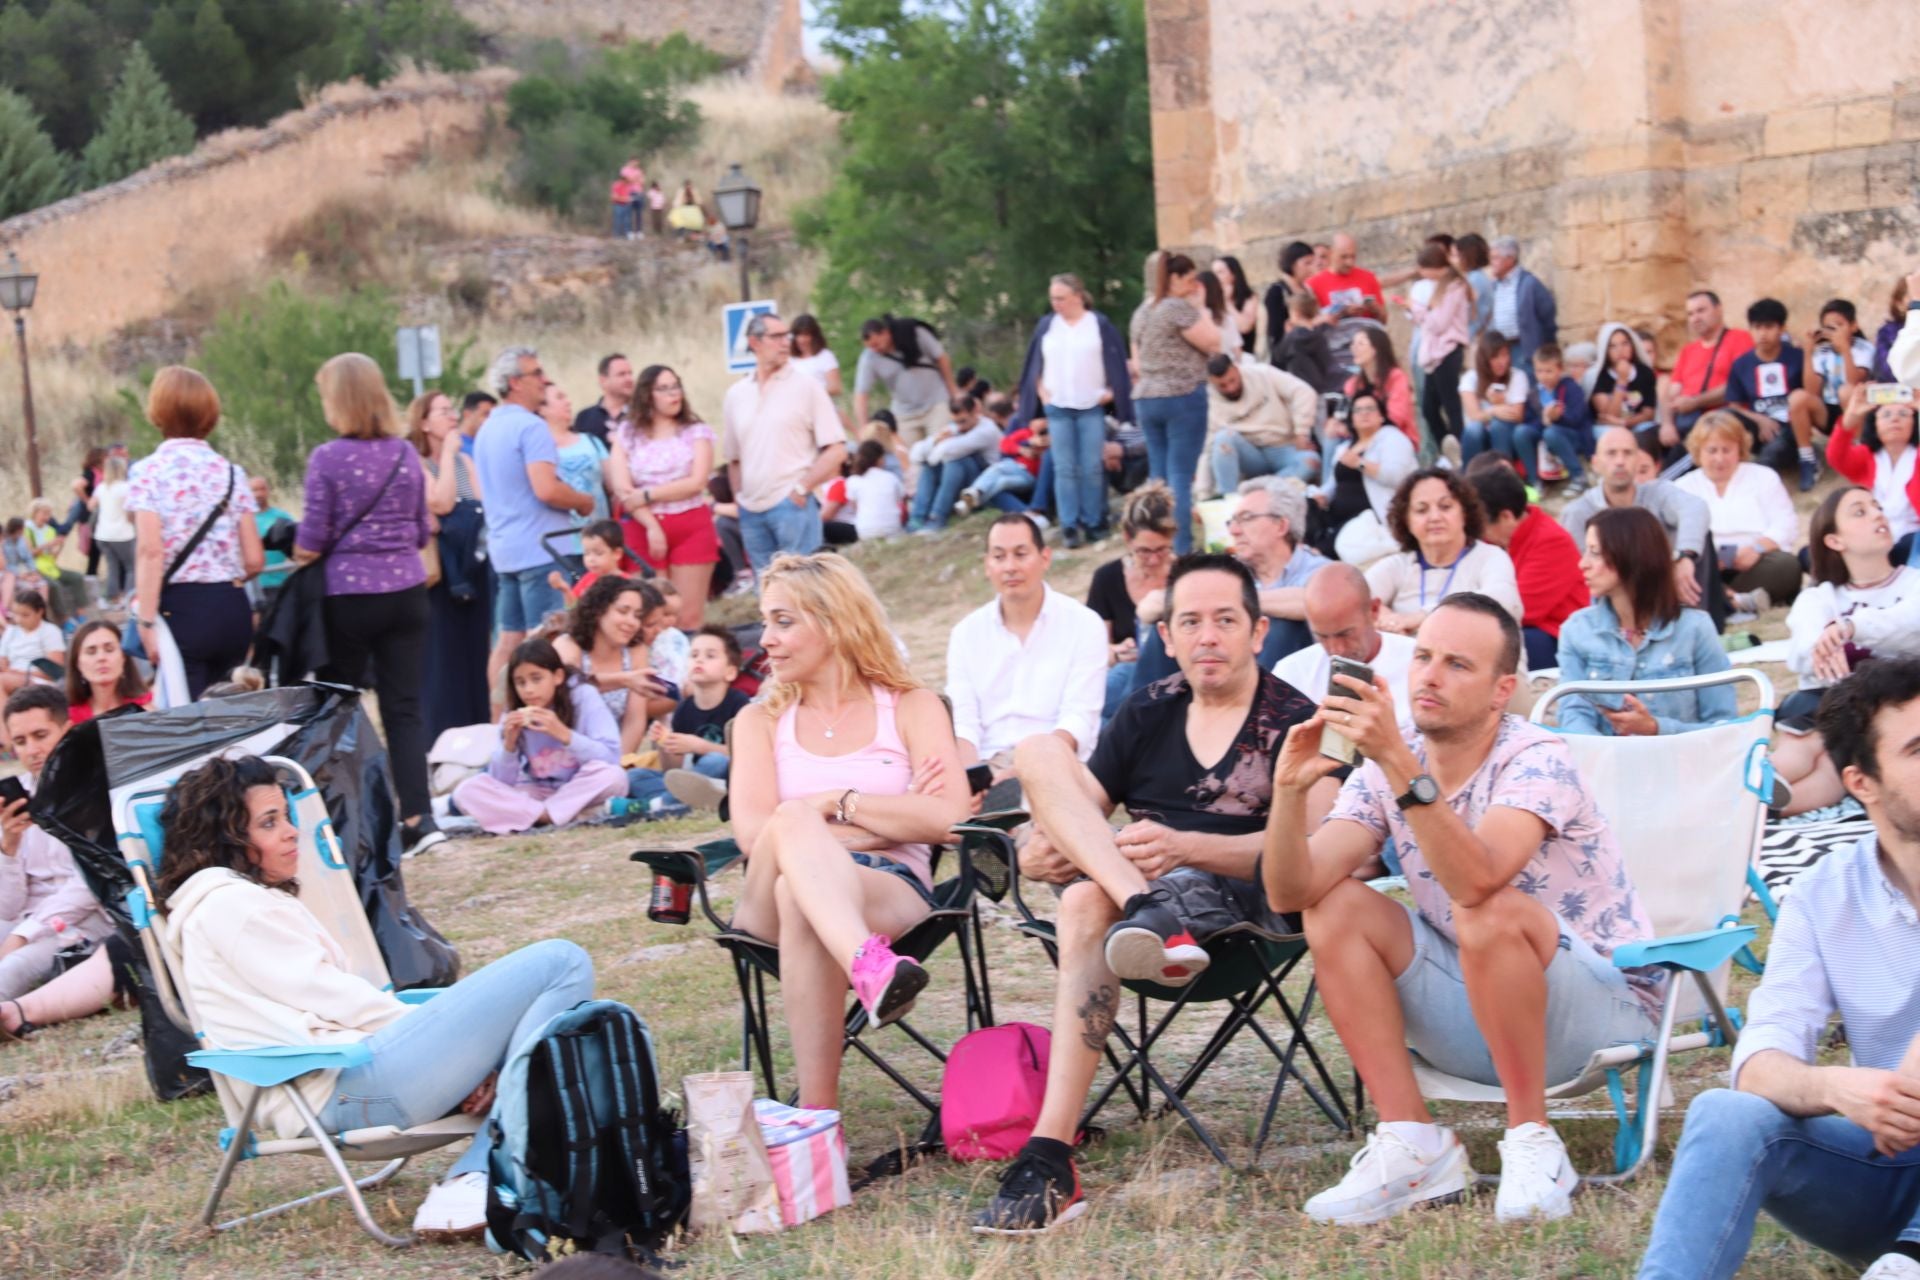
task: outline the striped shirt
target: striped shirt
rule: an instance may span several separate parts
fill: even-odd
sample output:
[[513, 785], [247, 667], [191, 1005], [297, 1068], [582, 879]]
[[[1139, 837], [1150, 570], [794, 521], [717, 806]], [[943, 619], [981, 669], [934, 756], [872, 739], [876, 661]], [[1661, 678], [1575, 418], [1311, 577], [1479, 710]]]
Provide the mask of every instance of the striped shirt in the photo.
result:
[[1730, 1071], [1736, 1085], [1741, 1066], [1756, 1053], [1774, 1049], [1811, 1064], [1831, 1016], [1837, 1011], [1844, 1023], [1854, 1065], [1882, 1069], [1897, 1068], [1920, 1027], [1920, 915], [1909, 898], [1890, 882], [1878, 862], [1877, 838], [1869, 835], [1850, 850], [1832, 852], [1798, 878], [1779, 915], [1768, 950], [1765, 975], [1749, 1001], [1747, 1024], [1740, 1034]]

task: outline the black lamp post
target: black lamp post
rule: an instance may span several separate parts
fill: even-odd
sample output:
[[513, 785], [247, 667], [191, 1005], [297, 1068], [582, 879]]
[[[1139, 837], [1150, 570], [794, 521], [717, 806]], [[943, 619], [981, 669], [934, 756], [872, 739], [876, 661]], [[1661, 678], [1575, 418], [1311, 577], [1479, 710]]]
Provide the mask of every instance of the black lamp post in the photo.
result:
[[41, 473], [25, 331], [25, 312], [33, 306], [38, 282], [37, 274], [26, 271], [13, 251], [9, 250], [4, 270], [0, 272], [0, 307], [12, 314], [20, 361], [28, 472], [32, 497], [39, 498], [42, 493]]
[[727, 229], [739, 259], [742, 302], [750, 301], [752, 297], [749, 278], [747, 233], [756, 228], [760, 210], [761, 189], [746, 176], [738, 163], [733, 163], [713, 191], [720, 219]]

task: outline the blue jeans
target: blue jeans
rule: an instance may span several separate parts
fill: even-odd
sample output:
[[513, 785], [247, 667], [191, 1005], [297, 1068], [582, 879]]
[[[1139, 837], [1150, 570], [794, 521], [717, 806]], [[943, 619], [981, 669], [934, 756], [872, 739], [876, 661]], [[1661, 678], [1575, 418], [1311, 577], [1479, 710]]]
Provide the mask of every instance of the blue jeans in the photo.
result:
[[1167, 482], [1173, 493], [1175, 508], [1175, 555], [1187, 555], [1193, 548], [1193, 484], [1199, 459], [1206, 442], [1207, 404], [1205, 387], [1182, 396], [1135, 399], [1136, 419], [1146, 441], [1150, 477]]
[[1061, 528], [1076, 526], [1089, 529], [1106, 526], [1105, 474], [1102, 455], [1105, 438], [1105, 408], [1066, 409], [1048, 405], [1045, 410], [1055, 468], [1055, 494]]
[[778, 554], [808, 555], [818, 550], [823, 542], [821, 511], [818, 499], [810, 495], [803, 507], [783, 499], [767, 510], [756, 512], [741, 506], [740, 517], [742, 540], [750, 562], [757, 574], [764, 573]]
[[[1018, 461], [1010, 458], [1001, 458], [985, 469], [969, 486], [969, 491], [975, 494], [981, 504], [1002, 505], [995, 500], [1005, 493], [1017, 498], [1032, 494], [1036, 476]], [[1015, 507], [1006, 509], [1018, 510], [1023, 508]]]
[[524, 634], [537, 629], [549, 614], [563, 610], [568, 606], [564, 595], [553, 587], [547, 579], [557, 566], [550, 563], [519, 571], [501, 571], [497, 573], [494, 619], [498, 631]]
[[[551, 939], [526, 946], [489, 965], [374, 1034], [365, 1043], [374, 1056], [368, 1064], [341, 1072], [327, 1106], [318, 1113], [331, 1132], [386, 1125], [407, 1128], [446, 1116], [548, 1020], [593, 995], [594, 973], [590, 956], [573, 942]], [[485, 1169], [488, 1149], [484, 1127], [450, 1170], [452, 1175]]]
[[[629, 782], [629, 798], [644, 805], [658, 798], [665, 798], [670, 805], [678, 806], [679, 802], [672, 797], [664, 784], [664, 771], [648, 768], [634, 768], [626, 771]], [[730, 755], [715, 752], [684, 758], [682, 766], [711, 778], [723, 780], [727, 778], [730, 764]]]
[[613, 235], [617, 238], [626, 238], [634, 229], [631, 206], [627, 204], [613, 204], [612, 209]]
[[1516, 456], [1514, 446], [1514, 424], [1494, 417], [1484, 421], [1467, 421], [1461, 440], [1461, 469], [1477, 455], [1490, 449], [1510, 459]]
[[934, 528], [944, 528], [961, 492], [985, 470], [986, 461], [980, 454], [968, 454], [942, 463], [927, 462], [923, 465], [909, 511], [910, 521], [915, 528], [928, 525]]
[[1236, 430], [1226, 429], [1217, 433], [1210, 447], [1210, 457], [1215, 485], [1222, 497], [1235, 494], [1242, 479], [1274, 475], [1310, 481], [1318, 474], [1320, 460], [1312, 450], [1285, 446], [1262, 446], [1251, 443]]
[[1569, 478], [1578, 478], [1584, 475], [1579, 434], [1573, 429], [1556, 423], [1544, 426], [1530, 421], [1516, 425], [1513, 434], [1513, 442], [1519, 458], [1537, 484], [1539, 479], [1534, 473], [1537, 468], [1538, 450], [1543, 440], [1548, 450], [1566, 469]]
[[1839, 1116], [1791, 1117], [1760, 1096], [1716, 1088], [1698, 1095], [1690, 1106], [1638, 1277], [1642, 1280], [1705, 1280], [1736, 1275], [1748, 1249], [1758, 1213], [1764, 1210], [1786, 1229], [1815, 1246], [1859, 1264], [1889, 1250], [1896, 1241], [1920, 1242], [1920, 1147], [1891, 1158], [1878, 1156], [1868, 1131]]
[[1103, 729], [1133, 690], [1136, 662], [1115, 663], [1109, 667], [1102, 713], [1102, 725]]

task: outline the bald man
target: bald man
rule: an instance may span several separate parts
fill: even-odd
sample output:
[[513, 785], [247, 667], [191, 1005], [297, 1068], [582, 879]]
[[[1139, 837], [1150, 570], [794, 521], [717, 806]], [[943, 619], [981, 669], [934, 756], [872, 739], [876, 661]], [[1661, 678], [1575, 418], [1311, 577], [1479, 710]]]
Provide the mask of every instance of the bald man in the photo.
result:
[[1334, 236], [1331, 243], [1331, 258], [1325, 269], [1307, 282], [1325, 314], [1332, 320], [1365, 318], [1384, 321], [1384, 301], [1379, 281], [1373, 273], [1357, 265], [1357, 243], [1351, 235], [1343, 232]]
[[1274, 675], [1317, 701], [1324, 700], [1329, 686], [1330, 658], [1336, 656], [1368, 664], [1375, 673], [1387, 681], [1398, 717], [1404, 722], [1410, 715], [1406, 676], [1415, 646], [1414, 637], [1381, 632], [1376, 625], [1380, 604], [1372, 598], [1364, 575], [1350, 564], [1335, 561], [1314, 575], [1304, 589], [1305, 620], [1315, 643], [1280, 660], [1274, 667]]

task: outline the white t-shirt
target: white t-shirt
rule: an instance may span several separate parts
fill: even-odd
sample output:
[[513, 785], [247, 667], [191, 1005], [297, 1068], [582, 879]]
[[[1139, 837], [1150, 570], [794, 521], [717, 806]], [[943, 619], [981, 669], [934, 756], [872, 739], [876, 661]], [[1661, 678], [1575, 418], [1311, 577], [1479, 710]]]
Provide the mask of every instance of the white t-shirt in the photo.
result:
[[14, 671], [29, 671], [32, 662], [47, 657], [64, 665], [66, 654], [65, 638], [61, 629], [50, 621], [44, 620], [35, 631], [28, 631], [17, 625], [9, 625], [0, 640], [0, 658], [4, 658], [9, 668]]
[[827, 386], [827, 375], [831, 372], [838, 371], [840, 367], [838, 359], [829, 347], [809, 356], [792, 356], [790, 362], [793, 366], [811, 376], [823, 386]]
[[874, 467], [863, 473], [846, 477], [845, 488], [848, 501], [854, 508], [854, 525], [862, 542], [898, 534], [903, 528], [901, 505], [906, 492], [899, 477], [884, 467]]
[[136, 534], [132, 519], [126, 508], [129, 486], [126, 480], [103, 482], [96, 490], [97, 508], [94, 520], [93, 537], [103, 542], [119, 542], [134, 541]]
[[1041, 339], [1042, 361], [1041, 381], [1045, 384], [1049, 403], [1062, 409], [1082, 410], [1097, 407], [1107, 386], [1098, 321], [1091, 312], [1086, 312], [1077, 323], [1069, 324], [1056, 314]]
[[[1812, 649], [1828, 623], [1841, 619], [1853, 618], [1856, 629], [1896, 606], [1920, 600], [1920, 570], [1900, 565], [1888, 581], [1871, 589], [1824, 583], [1812, 584], [1797, 597], [1788, 615], [1789, 645], [1787, 664], [1799, 677], [1800, 689], [1821, 689], [1832, 683], [1813, 674]], [[1894, 626], [1875, 643], [1861, 643], [1861, 647], [1871, 649], [1876, 657], [1910, 657], [1920, 650], [1920, 636], [1907, 626]]]
[[1911, 444], [1902, 454], [1897, 463], [1891, 462], [1885, 448], [1874, 452], [1875, 466], [1872, 492], [1888, 521], [1893, 536], [1897, 539], [1920, 529], [1920, 512], [1916, 512], [1909, 497], [1908, 486], [1914, 477], [1917, 453]]
[[[1421, 276], [1410, 285], [1407, 296], [1414, 314], [1419, 314], [1419, 310], [1429, 305], [1437, 287], [1437, 281]], [[1421, 326], [1417, 323], [1412, 325], [1406, 364], [1411, 367], [1417, 364], [1421, 345]]]
[[[1811, 353], [1812, 369], [1823, 378], [1822, 396], [1825, 403], [1836, 406], [1840, 403], [1840, 394], [1844, 381], [1845, 363], [1839, 351], [1830, 344], [1823, 343]], [[1875, 358], [1874, 344], [1861, 336], [1856, 336], [1852, 343], [1852, 353], [1855, 366], [1870, 372]]]
[[[1408, 672], [1415, 647], [1413, 637], [1379, 632], [1380, 648], [1369, 665], [1376, 676], [1386, 680], [1392, 695], [1398, 719], [1403, 723], [1410, 721], [1410, 701], [1408, 689]], [[1312, 644], [1281, 659], [1273, 670], [1274, 675], [1317, 703], [1323, 701], [1329, 691], [1330, 675], [1330, 657], [1322, 645]]]
[[[1493, 385], [1505, 386], [1504, 404], [1523, 404], [1532, 391], [1531, 381], [1527, 373], [1517, 368], [1511, 368], [1502, 382]], [[1459, 381], [1459, 392], [1478, 394], [1477, 370], [1469, 366]]]

